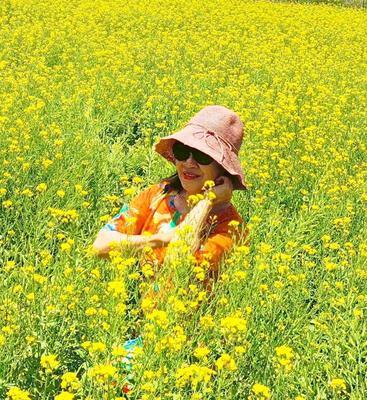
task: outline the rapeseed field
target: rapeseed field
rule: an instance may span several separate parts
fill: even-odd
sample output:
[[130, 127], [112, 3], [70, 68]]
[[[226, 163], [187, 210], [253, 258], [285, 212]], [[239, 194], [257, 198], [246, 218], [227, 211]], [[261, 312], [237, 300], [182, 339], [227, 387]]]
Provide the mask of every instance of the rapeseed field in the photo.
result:
[[[367, 12], [332, 6], [226, 0], [202, 1], [40, 0], [2, 0], [0, 10], [0, 399], [21, 400], [216, 399], [281, 400], [342, 399], [364, 400], [367, 396], [367, 106]], [[175, 292], [157, 307], [141, 299], [140, 291], [148, 286], [152, 271], [139, 264], [136, 254], [113, 252], [109, 261], [96, 258], [90, 248], [99, 229], [128, 201], [147, 186], [172, 173], [172, 167], [152, 150], [157, 139], [181, 128], [190, 117], [207, 104], [221, 104], [238, 112], [245, 125], [245, 136], [240, 155], [250, 190], [235, 193], [234, 202], [248, 225], [250, 246], [239, 244], [227, 258], [210, 298], [201, 285], [201, 271], [191, 267], [191, 259], [184, 246], [178, 247], [180, 275]], [[122, 343], [143, 334], [144, 347], [137, 347], [130, 363]]]

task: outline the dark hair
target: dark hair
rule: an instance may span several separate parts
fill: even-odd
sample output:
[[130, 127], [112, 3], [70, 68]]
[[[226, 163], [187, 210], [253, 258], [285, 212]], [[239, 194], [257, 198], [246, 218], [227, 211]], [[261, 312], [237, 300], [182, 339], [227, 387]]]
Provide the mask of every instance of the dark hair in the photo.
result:
[[167, 190], [165, 187], [165, 191], [171, 189], [177, 190], [180, 191], [183, 189], [181, 182], [177, 173], [174, 174], [166, 178], [162, 179], [162, 181], [168, 181], [168, 185]]

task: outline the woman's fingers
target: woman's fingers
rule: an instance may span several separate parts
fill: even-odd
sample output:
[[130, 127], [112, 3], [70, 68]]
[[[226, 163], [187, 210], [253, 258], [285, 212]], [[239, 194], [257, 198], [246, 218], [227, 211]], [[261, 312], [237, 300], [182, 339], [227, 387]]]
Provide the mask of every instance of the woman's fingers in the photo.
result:
[[178, 227], [176, 227], [164, 233], [158, 233], [157, 235], [159, 239], [160, 242], [164, 245], [168, 245], [174, 236], [176, 231], [176, 228]]
[[219, 182], [223, 182], [221, 184], [217, 184], [214, 188], [214, 192], [216, 196], [214, 203], [218, 203], [230, 201], [231, 197], [232, 197], [233, 185], [229, 177], [225, 176], [222, 176], [217, 178], [218, 183]]
[[220, 185], [224, 183], [224, 179], [222, 179], [226, 177], [223, 176], [219, 176], [221, 177], [217, 177], [214, 181], [215, 185]]

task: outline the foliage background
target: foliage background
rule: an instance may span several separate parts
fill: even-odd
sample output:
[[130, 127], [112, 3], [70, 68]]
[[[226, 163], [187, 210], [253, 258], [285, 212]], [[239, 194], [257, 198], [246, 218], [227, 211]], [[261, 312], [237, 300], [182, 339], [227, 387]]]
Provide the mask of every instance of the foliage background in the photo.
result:
[[[239, 251], [223, 265], [225, 273], [210, 304], [203, 303], [193, 318], [177, 313], [174, 306], [167, 305], [168, 327], [161, 321], [154, 321], [155, 336], [136, 365], [134, 398], [252, 398], [297, 399], [365, 398], [366, 384], [366, 217], [367, 192], [366, 183], [367, 24], [365, 10], [326, 5], [215, 0], [209, 3], [197, 1], [57, 1], [7, 0], [0, 3], [0, 229], [0, 317], [0, 398], [49, 399], [62, 393], [63, 398], [115, 398], [122, 397], [123, 377], [107, 370], [114, 359], [112, 348], [153, 323], [142, 318], [137, 288], [146, 279], [138, 273], [140, 267], [127, 258], [111, 264], [90, 257], [86, 251], [97, 231], [133, 194], [171, 173], [173, 168], [152, 151], [156, 139], [180, 128], [194, 113], [207, 104], [222, 104], [236, 111], [245, 122], [246, 134], [240, 155], [251, 190], [235, 194], [234, 202], [251, 229], [250, 253]], [[234, 318], [237, 310], [246, 322], [245, 333], [235, 326], [235, 339], [226, 337], [224, 317]], [[80, 388], [61, 387], [64, 372], [77, 372]], [[194, 364], [211, 369], [219, 374], [205, 383], [205, 370], [193, 383]], [[168, 350], [154, 351], [154, 343], [170, 336], [177, 339]], [[219, 368], [216, 363], [222, 354], [229, 354], [238, 368]], [[195, 348], [206, 345], [211, 351], [208, 359], [196, 359]], [[186, 362], [190, 367], [182, 387], [176, 374]], [[215, 325], [207, 331], [199, 322], [200, 317], [211, 315]], [[176, 296], [185, 302], [194, 301], [196, 290]], [[276, 355], [278, 346], [287, 346], [286, 356]], [[9, 393], [10, 387], [18, 387], [21, 398]], [[44, 354], [57, 356], [54, 363], [41, 358]], [[82, 343], [103, 343], [88, 350]], [[244, 354], [235, 349], [241, 345], [247, 349]], [[94, 367], [104, 366], [98, 375]]]

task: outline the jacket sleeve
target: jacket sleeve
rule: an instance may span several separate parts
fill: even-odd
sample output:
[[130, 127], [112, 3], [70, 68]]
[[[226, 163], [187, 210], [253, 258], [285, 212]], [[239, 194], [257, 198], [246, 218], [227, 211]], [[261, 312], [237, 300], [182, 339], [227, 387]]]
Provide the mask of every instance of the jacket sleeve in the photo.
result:
[[208, 262], [204, 283], [207, 287], [211, 280], [218, 278], [219, 272], [219, 265], [223, 258], [231, 249], [235, 242], [245, 239], [247, 235], [247, 229], [242, 218], [234, 208], [220, 216], [218, 216], [218, 222], [199, 249], [195, 253], [195, 257], [199, 265], [204, 261]]
[[129, 204], [124, 204], [119, 211], [108, 223], [103, 226], [102, 230], [116, 231], [122, 233], [133, 235], [137, 235], [141, 234], [144, 224], [151, 213], [151, 204], [152, 198], [158, 190], [158, 185], [152, 185], [132, 199]]
[[[206, 234], [202, 239], [202, 243], [199, 249], [194, 254], [194, 256], [198, 264], [199, 264], [205, 260], [209, 262], [209, 272], [214, 273], [218, 270], [219, 265], [225, 254], [230, 251], [234, 243], [240, 240], [246, 242], [247, 233], [247, 228], [242, 218], [232, 205], [229, 209], [216, 216], [215, 223], [210, 222], [207, 225], [209, 233]], [[163, 247], [161, 248], [154, 249], [154, 252], [160, 264], [163, 263], [166, 253], [167, 247]]]
[[[201, 246], [194, 254], [196, 261], [199, 266], [203, 261], [208, 261], [209, 265], [205, 272], [206, 272], [203, 283], [204, 286], [210, 293], [213, 280], [217, 280], [219, 273], [219, 265], [222, 260], [224, 255], [230, 251], [234, 243], [238, 240], [246, 240], [248, 231], [242, 219], [233, 206], [217, 217], [217, 222], [213, 229], [209, 229], [210, 233], [203, 242]], [[166, 276], [162, 287], [157, 288], [157, 290], [153, 290], [153, 285], [148, 291], [145, 298], [149, 298], [156, 304], [166, 298], [173, 290], [173, 271]], [[154, 250], [160, 262], [163, 262], [166, 252], [166, 247], [162, 247]], [[232, 221], [237, 221], [238, 223]]]

